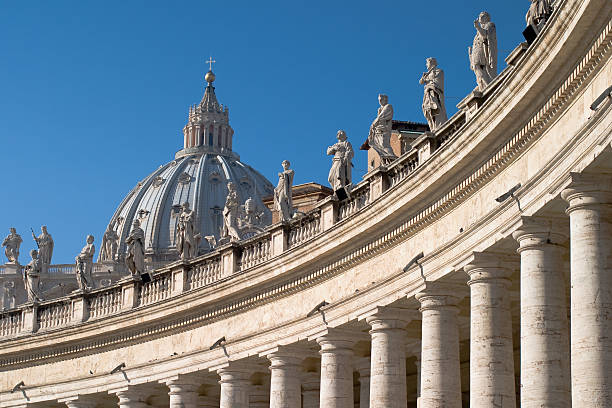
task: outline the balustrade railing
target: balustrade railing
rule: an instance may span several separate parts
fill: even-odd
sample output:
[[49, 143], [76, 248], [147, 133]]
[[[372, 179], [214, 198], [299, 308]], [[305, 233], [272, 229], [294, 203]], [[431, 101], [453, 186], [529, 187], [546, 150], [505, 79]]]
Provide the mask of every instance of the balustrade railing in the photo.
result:
[[271, 258], [272, 254], [271, 236], [267, 234], [245, 244], [240, 259], [240, 269], [243, 270], [261, 263]]
[[107, 290], [97, 292], [90, 295], [89, 300], [89, 312], [91, 318], [96, 318], [108, 315], [116, 312], [121, 309], [121, 287], [114, 287]]
[[339, 204], [338, 213], [338, 222], [346, 218], [360, 210], [362, 208], [369, 204], [370, 200], [370, 188], [369, 184], [363, 188], [351, 192], [351, 196], [348, 200], [343, 201]]
[[171, 276], [169, 272], [165, 272], [165, 273], [154, 275], [151, 281], [142, 285], [139, 287], [138, 304], [143, 305], [151, 304], [169, 297], [172, 289], [171, 284]]
[[391, 187], [395, 186], [397, 184], [404, 179], [417, 168], [419, 164], [417, 151], [415, 151], [409, 155], [402, 161], [396, 164], [396, 165], [389, 169], [389, 176]]
[[221, 259], [218, 257], [206, 259], [192, 267], [188, 273], [188, 278], [189, 288], [192, 289], [200, 287], [214, 282], [220, 279], [222, 274]]
[[10, 336], [18, 333], [22, 330], [23, 324], [23, 319], [22, 310], [11, 310], [11, 311], [0, 313], [0, 336]]
[[321, 221], [320, 212], [313, 213], [315, 214], [308, 215], [291, 225], [291, 228], [289, 232], [288, 245], [290, 248], [300, 244], [308, 240], [321, 232]]
[[40, 329], [52, 328], [65, 325], [71, 321], [72, 309], [72, 305], [70, 301], [62, 300], [62, 301], [39, 306], [37, 314], [38, 325]]

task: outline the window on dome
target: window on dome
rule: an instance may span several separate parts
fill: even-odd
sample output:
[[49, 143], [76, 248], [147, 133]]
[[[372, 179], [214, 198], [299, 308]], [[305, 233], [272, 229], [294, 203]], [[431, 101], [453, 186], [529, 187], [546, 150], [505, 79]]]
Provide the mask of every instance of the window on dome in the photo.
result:
[[209, 133], [208, 140], [208, 144], [209, 146], [213, 146], [213, 133]]

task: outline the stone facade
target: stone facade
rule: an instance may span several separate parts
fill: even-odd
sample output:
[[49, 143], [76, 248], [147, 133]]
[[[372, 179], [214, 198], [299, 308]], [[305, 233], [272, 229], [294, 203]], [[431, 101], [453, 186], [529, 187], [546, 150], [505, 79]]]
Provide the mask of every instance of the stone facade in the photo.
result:
[[12, 309], [0, 314], [0, 400], [3, 407], [264, 407], [542, 407], [612, 407], [612, 359], [610, 355], [610, 242], [612, 238], [612, 100], [609, 96], [596, 106], [591, 105], [612, 83], [612, 4], [606, 0], [562, 0], [533, 44], [516, 48], [510, 65], [480, 94], [466, 98], [462, 110], [430, 136], [415, 138], [412, 149], [385, 167], [371, 172], [351, 190], [351, 199], [339, 202], [331, 197], [319, 201], [313, 209], [313, 221], [272, 224], [264, 233], [243, 241], [220, 246], [210, 253], [157, 268], [150, 283], [129, 279], [106, 288]]

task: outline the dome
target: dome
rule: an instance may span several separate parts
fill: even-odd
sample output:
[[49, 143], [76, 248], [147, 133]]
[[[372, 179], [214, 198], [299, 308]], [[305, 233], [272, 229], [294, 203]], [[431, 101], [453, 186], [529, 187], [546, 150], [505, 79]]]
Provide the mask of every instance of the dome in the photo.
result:
[[[138, 219], [145, 234], [145, 258], [148, 263], [159, 263], [177, 259], [176, 240], [176, 229], [182, 203], [188, 202], [196, 215], [196, 232], [202, 236], [198, 253], [203, 253], [212, 249], [211, 242], [220, 241], [223, 224], [223, 211], [228, 191], [227, 184], [233, 182], [238, 192], [241, 206], [250, 199], [247, 205], [249, 214], [256, 213], [260, 228], [271, 223], [271, 211], [262, 203], [262, 197], [273, 194], [273, 186], [266, 178], [249, 166], [241, 162], [239, 156], [232, 151], [233, 130], [230, 126], [228, 109], [218, 103], [212, 82], [208, 82], [201, 104], [190, 107], [187, 124], [184, 128], [184, 148], [176, 153], [174, 160], [162, 166], [137, 184], [123, 200], [112, 217], [109, 225], [116, 233], [119, 238], [117, 249], [118, 258], [122, 258], [127, 250], [126, 240], [131, 230], [134, 219]], [[243, 238], [253, 234], [259, 229], [250, 224]]]

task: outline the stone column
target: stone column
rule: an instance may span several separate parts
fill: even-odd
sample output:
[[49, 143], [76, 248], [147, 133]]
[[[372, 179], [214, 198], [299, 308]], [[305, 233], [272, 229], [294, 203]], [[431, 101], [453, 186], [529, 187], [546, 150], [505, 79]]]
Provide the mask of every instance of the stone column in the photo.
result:
[[490, 407], [511, 408], [516, 408], [516, 397], [514, 383], [514, 367], [512, 333], [512, 320], [509, 293], [511, 270], [503, 267], [502, 255], [474, 253], [474, 260], [464, 268], [470, 278], [468, 284], [471, 292], [470, 367], [470, 408], [486, 408]]
[[89, 396], [77, 396], [79, 397], [60, 400], [57, 402], [63, 402], [69, 408], [95, 408], [99, 401], [94, 398], [95, 397]]
[[353, 370], [352, 366], [354, 337], [349, 333], [337, 329], [335, 330], [330, 329], [329, 333], [316, 339], [320, 346], [321, 364], [320, 403], [321, 408], [354, 408], [353, 387]]
[[420, 401], [421, 393], [421, 362], [420, 351], [419, 351], [416, 356], [415, 365], [417, 370], [416, 374], [417, 384], [416, 400], [417, 404], [417, 408], [421, 407]]
[[221, 390], [220, 397], [220, 408], [249, 408], [249, 392], [251, 385], [250, 377], [253, 371], [238, 364], [232, 364], [231, 362], [229, 366], [218, 369], [217, 372], [220, 377]]
[[116, 392], [115, 393], [119, 400], [118, 404], [119, 408], [150, 408], [146, 401], [146, 399], [149, 395], [147, 392], [130, 388]]
[[278, 351], [268, 354], [267, 357], [271, 363], [269, 368], [271, 373], [270, 392], [270, 408], [301, 408], [301, 365], [303, 358], [301, 357], [302, 351], [291, 347], [279, 347]]
[[199, 407], [199, 401], [197, 389], [199, 388], [200, 384], [197, 380], [179, 378], [165, 382], [170, 389], [168, 394], [170, 398], [169, 405], [170, 408], [194, 408]]
[[319, 408], [320, 394], [320, 373], [316, 372], [307, 372], [303, 374], [302, 381], [302, 408]]
[[521, 257], [521, 402], [521, 408], [549, 407], [562, 408], [571, 406], [569, 383], [569, 342], [565, 282], [565, 276], [563, 272], [562, 255], [563, 248], [559, 244], [565, 240], [562, 235], [552, 230], [552, 222], [529, 217], [523, 217], [523, 226], [513, 233], [513, 237], [519, 242], [519, 253]]
[[572, 407], [612, 407], [612, 175], [592, 176], [572, 173], [572, 183], [561, 195], [569, 204], [567, 211], [570, 217], [571, 279], [571, 363]]
[[422, 322], [421, 383], [421, 389], [420, 408], [462, 408], [460, 363], [459, 356], [459, 338], [457, 318], [459, 298], [457, 294], [462, 293], [462, 288], [456, 285], [446, 285], [433, 282], [427, 284], [427, 288], [415, 296], [421, 304]]
[[370, 397], [371, 365], [369, 357], [364, 357], [357, 360], [355, 367], [359, 374], [360, 392], [359, 408], [369, 408], [370, 401]]
[[371, 353], [370, 390], [369, 407], [374, 408], [405, 408], [407, 404], [406, 375], [406, 334], [405, 327], [419, 312], [396, 308], [380, 308], [375, 314], [366, 318], [366, 322], [372, 327], [370, 331], [371, 339]]

